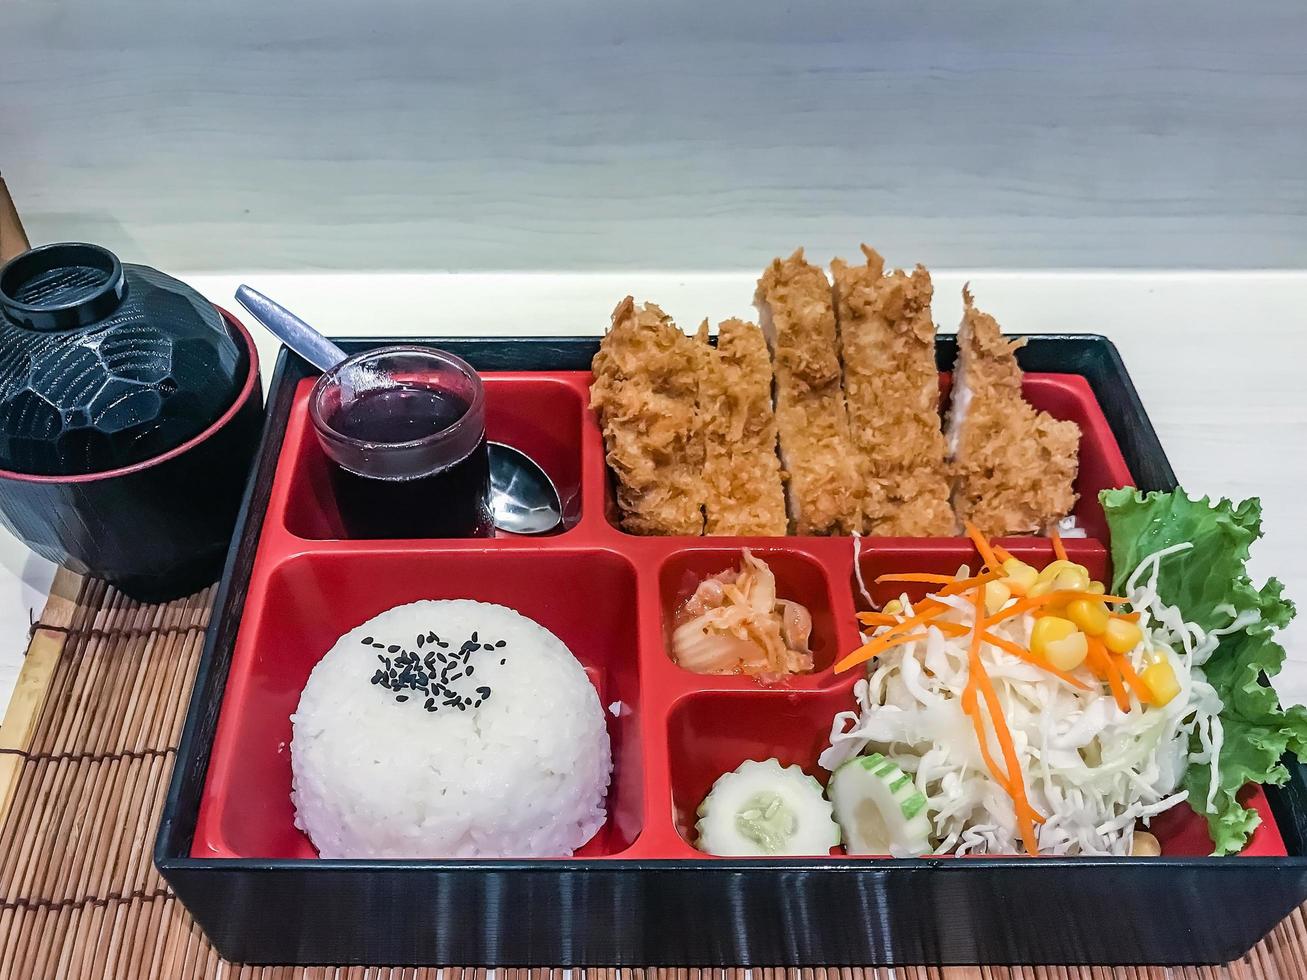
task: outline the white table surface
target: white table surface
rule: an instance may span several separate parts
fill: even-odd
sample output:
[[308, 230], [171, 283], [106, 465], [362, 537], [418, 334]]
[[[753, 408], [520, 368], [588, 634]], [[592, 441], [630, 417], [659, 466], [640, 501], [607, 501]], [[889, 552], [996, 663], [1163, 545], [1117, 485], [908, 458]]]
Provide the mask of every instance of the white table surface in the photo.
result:
[[[1307, 358], [1307, 272], [1034, 272], [979, 270], [935, 272], [935, 320], [950, 332], [961, 317], [960, 285], [969, 279], [978, 302], [1010, 332], [1093, 332], [1107, 335], [1118, 345], [1182, 484], [1192, 492], [1237, 497], [1260, 496], [1264, 504], [1266, 537], [1254, 550], [1254, 577], [1274, 574], [1286, 582], [1288, 594], [1307, 606], [1307, 515], [1300, 503], [1307, 486], [1307, 385], [1301, 369]], [[601, 332], [615, 303], [627, 293], [658, 302], [690, 330], [704, 317], [750, 316], [755, 271], [711, 273], [493, 274], [179, 274], [218, 304], [234, 309], [233, 291], [239, 282], [248, 281], [332, 335], [595, 335]], [[25, 649], [29, 615], [39, 613], [54, 570], [6, 535], [0, 542], [0, 706], [7, 701]], [[1307, 611], [1282, 637], [1290, 659], [1276, 685], [1284, 700], [1307, 701]], [[258, 331], [266, 382], [277, 346]]]

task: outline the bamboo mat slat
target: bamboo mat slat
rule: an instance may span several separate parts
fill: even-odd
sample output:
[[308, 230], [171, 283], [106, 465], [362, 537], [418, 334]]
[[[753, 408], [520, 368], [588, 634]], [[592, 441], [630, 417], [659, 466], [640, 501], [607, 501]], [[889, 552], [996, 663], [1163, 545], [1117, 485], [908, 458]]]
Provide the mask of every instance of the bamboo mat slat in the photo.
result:
[[1307, 980], [1307, 906], [1298, 910], [1241, 960], [1219, 967], [939, 967], [774, 969], [507, 969], [347, 967], [260, 967], [228, 963], [220, 959], [153, 867], [152, 847], [210, 612], [211, 589], [166, 605], [142, 605], [99, 582], [60, 572], [47, 608], [34, 628], [18, 691], [0, 727], [0, 980], [484, 980]]

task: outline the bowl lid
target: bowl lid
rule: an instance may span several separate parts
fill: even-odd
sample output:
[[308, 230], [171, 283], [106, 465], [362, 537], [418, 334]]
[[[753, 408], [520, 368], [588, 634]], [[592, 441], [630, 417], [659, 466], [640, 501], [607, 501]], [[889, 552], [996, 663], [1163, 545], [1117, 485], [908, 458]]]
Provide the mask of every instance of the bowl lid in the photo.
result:
[[204, 430], [233, 403], [246, 376], [249, 353], [233, 338], [215, 308], [190, 287], [149, 267], [121, 263], [108, 249], [84, 243], [58, 243], [24, 252], [0, 269], [0, 468], [36, 475], [81, 475], [125, 467], [168, 451]]
[[36, 248], [15, 257], [0, 270], [0, 307], [8, 318], [18, 325], [35, 330], [66, 330], [94, 323], [113, 313], [125, 298], [126, 288], [123, 266], [115, 254], [101, 247], [83, 243], [59, 243]]

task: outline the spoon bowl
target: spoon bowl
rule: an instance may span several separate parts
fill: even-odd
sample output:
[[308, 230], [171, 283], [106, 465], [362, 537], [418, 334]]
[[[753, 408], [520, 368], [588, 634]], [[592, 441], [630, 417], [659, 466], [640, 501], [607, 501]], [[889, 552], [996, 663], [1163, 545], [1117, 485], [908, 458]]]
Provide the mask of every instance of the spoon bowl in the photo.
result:
[[548, 533], [558, 527], [562, 519], [560, 496], [549, 476], [530, 457], [513, 447], [498, 442], [488, 442], [493, 520], [497, 529], [515, 534], [532, 535]]

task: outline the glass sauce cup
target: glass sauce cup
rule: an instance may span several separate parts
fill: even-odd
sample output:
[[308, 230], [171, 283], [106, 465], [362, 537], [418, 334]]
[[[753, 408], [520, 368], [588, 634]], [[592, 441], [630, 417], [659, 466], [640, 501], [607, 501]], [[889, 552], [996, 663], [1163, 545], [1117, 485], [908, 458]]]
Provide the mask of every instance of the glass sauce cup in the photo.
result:
[[481, 379], [468, 363], [452, 354], [432, 348], [396, 346], [376, 349], [349, 358], [317, 380], [310, 395], [309, 414], [318, 440], [331, 462], [330, 475], [347, 537], [363, 539], [493, 537], [488, 454], [485, 431], [485, 396]]

